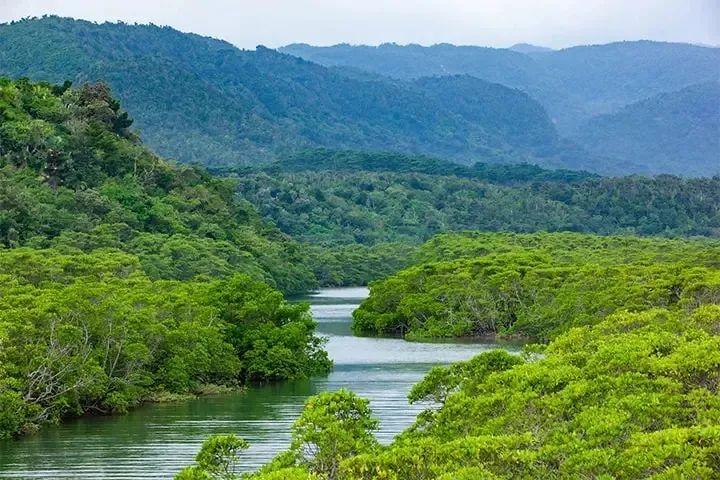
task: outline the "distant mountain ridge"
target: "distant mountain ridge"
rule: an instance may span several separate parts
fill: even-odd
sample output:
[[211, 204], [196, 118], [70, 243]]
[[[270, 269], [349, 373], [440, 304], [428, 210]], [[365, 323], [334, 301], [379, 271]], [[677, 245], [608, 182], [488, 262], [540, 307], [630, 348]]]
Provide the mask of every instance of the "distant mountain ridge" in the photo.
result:
[[[660, 160], [633, 154], [631, 149], [615, 147], [613, 137], [600, 135], [606, 144], [589, 143], [581, 128], [591, 128], [590, 119], [662, 93], [717, 80], [720, 49], [653, 42], [632, 42], [525, 53], [510, 50], [443, 44], [432, 46], [386, 44], [376, 47], [342, 45], [320, 48], [298, 44], [281, 49], [285, 54], [260, 46], [254, 51], [240, 50], [227, 42], [154, 25], [102, 24], [56, 17], [45, 17], [0, 25], [0, 75], [56, 82], [108, 82], [135, 119], [145, 142], [161, 154], [183, 161], [216, 166], [237, 166], [278, 161], [297, 151], [316, 148], [427, 155], [463, 163], [531, 163], [547, 168], [575, 169], [604, 174], [691, 172], [695, 175], [712, 175], [712, 150], [695, 148], [712, 142], [693, 142]], [[694, 109], [684, 121], [697, 125]], [[695, 103], [714, 101], [700, 96]], [[696, 129], [696, 134], [707, 134], [708, 129]]]
[[[690, 86], [675, 92], [663, 93], [627, 106], [615, 113], [595, 117], [582, 126], [574, 138], [590, 151], [618, 158], [633, 158], [638, 164], [651, 165], [664, 172], [687, 176], [720, 175], [720, 82], [707, 82]], [[654, 173], [649, 169], [641, 173]]]
[[[521, 45], [517, 48], [503, 49], [442, 44], [432, 46], [384, 44], [376, 47], [341, 44], [329, 47], [314, 47], [304, 44], [289, 45], [279, 50], [325, 65], [357, 69], [402, 79], [411, 79], [429, 76], [468, 75], [525, 91], [544, 106], [561, 134], [570, 137], [594, 154], [587, 163], [576, 167], [603, 173], [675, 173], [685, 175], [712, 175], [717, 173], [720, 156], [717, 131], [708, 120], [720, 107], [717, 98], [707, 90], [690, 95], [673, 93], [700, 84], [711, 84], [720, 80], [720, 49], [684, 44], [644, 41], [627, 42], [573, 47], [561, 50], [541, 51]], [[645, 127], [637, 121], [630, 121], [626, 109], [631, 109], [639, 120], [643, 115], [633, 106], [660, 95], [679, 95], [670, 112], [648, 120], [652, 126]], [[614, 134], [602, 133], [606, 129]]]
[[329, 47], [313, 47], [306, 44], [292, 44], [278, 50], [324, 65], [354, 67], [397, 78], [414, 78], [426, 76], [466, 74], [489, 81], [521, 89], [540, 101], [546, 108], [562, 133], [569, 133], [591, 117], [599, 114], [612, 113], [623, 106], [663, 92], [678, 90], [690, 85], [720, 79], [720, 48], [709, 48], [686, 44], [645, 41], [628, 41], [601, 45], [579, 46], [559, 50], [524, 53], [510, 49], [440, 44], [430, 46], [386, 44], [376, 47], [341, 44]]
[[[575, 163], [585, 161], [588, 154], [561, 141], [543, 107], [523, 92], [474, 78], [450, 78], [439, 81], [403, 81], [328, 68], [260, 46], [254, 51], [240, 50], [226, 42], [153, 25], [101, 24], [56, 17], [42, 17], [0, 26], [0, 74], [62, 83], [66, 78], [78, 82], [107, 81], [136, 120], [145, 141], [162, 154], [182, 161], [209, 164], [248, 164], [273, 161], [294, 150], [315, 147], [361, 149], [435, 155], [461, 162], [528, 163], [575, 168]], [[459, 98], [461, 92], [481, 101], [475, 103], [447, 101], [446, 97]], [[503, 97], [501, 105], [493, 99]], [[522, 133], [515, 126], [523, 124]]]

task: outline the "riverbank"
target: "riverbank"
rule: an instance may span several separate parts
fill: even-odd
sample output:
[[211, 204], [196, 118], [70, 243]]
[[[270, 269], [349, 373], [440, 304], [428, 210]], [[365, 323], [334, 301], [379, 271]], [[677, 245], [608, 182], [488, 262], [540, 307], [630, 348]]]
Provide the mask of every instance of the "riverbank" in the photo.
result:
[[351, 314], [367, 293], [366, 289], [350, 289], [325, 289], [307, 297], [317, 324], [317, 333], [328, 338], [326, 348], [336, 365], [330, 375], [260, 386], [250, 386], [244, 392], [205, 396], [186, 401], [144, 405], [123, 416], [78, 419], [45, 428], [33, 436], [10, 442], [0, 442], [0, 470], [6, 478], [68, 479], [81, 477], [102, 479], [111, 478], [141, 479], [170, 477], [183, 466], [191, 463], [200, 444], [209, 434], [233, 432], [247, 439], [252, 445], [240, 460], [243, 471], [254, 470], [288, 446], [290, 425], [299, 413], [306, 398], [321, 392], [348, 388], [369, 399], [381, 422], [378, 439], [386, 444], [415, 421], [416, 416], [426, 405], [408, 405], [407, 394], [432, 366], [463, 360], [495, 347], [494, 343], [408, 342], [401, 339], [353, 337], [350, 331]]

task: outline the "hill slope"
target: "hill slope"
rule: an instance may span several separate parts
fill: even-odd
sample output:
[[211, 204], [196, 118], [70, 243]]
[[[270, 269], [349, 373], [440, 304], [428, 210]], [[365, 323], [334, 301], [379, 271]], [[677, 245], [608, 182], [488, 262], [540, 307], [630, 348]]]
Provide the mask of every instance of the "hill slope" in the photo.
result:
[[[155, 26], [94, 23], [51, 17], [0, 25], [0, 73], [56, 82], [68, 79], [78, 82], [106, 80], [136, 119], [146, 141], [162, 154], [184, 161], [197, 161], [207, 164], [238, 164], [277, 159], [283, 152], [310, 146], [397, 151], [438, 155], [461, 161], [528, 161], [552, 165], [566, 161], [551, 158], [564, 150], [544, 110], [524, 93], [477, 80], [447, 80], [441, 85], [419, 82], [402, 82], [376, 77], [351, 75], [260, 47], [255, 51], [242, 51], [225, 42]], [[438, 97], [438, 87], [444, 96], [474, 95], [480, 98], [497, 95], [512, 103], [525, 124], [533, 127], [525, 137], [507, 133], [517, 119], [509, 115], [498, 102], [482, 102], [472, 105], [447, 104]]]
[[259, 169], [245, 168], [224, 173], [237, 175], [240, 194], [284, 232], [301, 241], [325, 245], [358, 243], [372, 245], [399, 241], [415, 243], [439, 232], [469, 230], [529, 232], [540, 231], [576, 231], [606, 234], [627, 234], [685, 236], [695, 235], [720, 236], [720, 178], [684, 179], [667, 175], [650, 178], [635, 176], [616, 178], [599, 177], [583, 172], [541, 169], [531, 165], [495, 165], [479, 164], [469, 167], [427, 157], [344, 151], [308, 150], [279, 163]]
[[720, 175], [720, 82], [709, 82], [688, 87], [676, 92], [664, 93], [630, 105], [615, 113], [595, 117], [582, 126], [574, 138], [590, 150], [617, 158], [626, 159], [645, 166], [642, 173], [670, 172], [681, 175]]

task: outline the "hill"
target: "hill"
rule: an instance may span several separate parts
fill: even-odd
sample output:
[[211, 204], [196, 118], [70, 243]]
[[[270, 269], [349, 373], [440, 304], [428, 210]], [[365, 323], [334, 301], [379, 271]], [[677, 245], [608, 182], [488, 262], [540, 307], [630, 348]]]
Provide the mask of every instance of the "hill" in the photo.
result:
[[0, 246], [9, 248], [28, 247], [88, 252], [105, 249], [119, 249], [138, 257], [144, 271], [152, 279], [188, 280], [198, 276], [223, 277], [242, 272], [288, 292], [304, 291], [316, 285], [314, 276], [301, 257], [296, 243], [262, 220], [251, 205], [236, 198], [234, 182], [215, 178], [200, 168], [174, 165], [158, 157], [142, 145], [131, 128], [132, 120], [103, 84], [87, 85], [77, 89], [23, 81], [13, 81], [0, 77]]
[[580, 127], [574, 139], [591, 151], [618, 158], [630, 160], [644, 167], [641, 173], [650, 174], [665, 172], [688, 176], [711, 175], [720, 175], [720, 82], [709, 82], [691, 86], [675, 92], [663, 93], [627, 106], [615, 113], [595, 117]]
[[[586, 157], [587, 153], [563, 145], [543, 108], [523, 92], [468, 77], [447, 78], [441, 81], [402, 82], [328, 68], [259, 46], [255, 51], [242, 51], [226, 42], [150, 25], [100, 24], [55, 17], [47, 17], [0, 25], [0, 74], [61, 83], [67, 79], [79, 83], [106, 80], [135, 119], [145, 141], [161, 154], [185, 162], [240, 165], [280, 159], [282, 154], [299, 148], [316, 147], [386, 150], [437, 155], [462, 162], [525, 162], [572, 167], [576, 156]], [[461, 97], [471, 95], [477, 102], [460, 102]]]
[[569, 133], [592, 116], [613, 112], [623, 106], [663, 92], [678, 90], [690, 85], [718, 79], [720, 75], [717, 66], [720, 62], [720, 49], [675, 43], [636, 41], [577, 47], [554, 51], [522, 53], [516, 50], [442, 44], [430, 46], [385, 44], [378, 47], [341, 45], [326, 47], [314, 47], [303, 44], [288, 45], [279, 50], [325, 65], [337, 65], [357, 68], [404, 79], [428, 76], [466, 74], [489, 81], [521, 89], [540, 101], [546, 108], [562, 133]]
[[307, 265], [308, 251], [261, 219], [250, 204], [236, 198], [233, 181], [214, 178], [198, 167], [176, 166], [160, 158], [143, 146], [131, 128], [132, 120], [102, 83], [75, 88], [0, 78], [0, 284], [0, 439], [34, 431], [42, 425], [81, 415], [122, 413], [148, 400], [170, 395], [191, 395], [206, 388], [227, 389], [254, 382], [307, 377], [328, 372], [331, 366], [306, 305], [290, 305], [272, 285], [289, 293], [311, 289], [318, 283]]

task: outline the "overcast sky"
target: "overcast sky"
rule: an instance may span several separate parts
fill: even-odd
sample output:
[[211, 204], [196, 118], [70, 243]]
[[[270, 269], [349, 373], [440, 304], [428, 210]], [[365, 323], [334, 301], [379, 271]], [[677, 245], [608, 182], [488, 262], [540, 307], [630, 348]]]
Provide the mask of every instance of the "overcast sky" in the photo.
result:
[[579, 44], [604, 43], [620, 40], [650, 39], [720, 45], [720, 0], [419, 0], [415, 1], [381, 0], [127, 0], [0, 0], [0, 21], [4, 22], [30, 16], [53, 14], [97, 21], [149, 22], [224, 39], [240, 47], [252, 48], [259, 44], [276, 47], [295, 42], [328, 45], [342, 42], [374, 45], [385, 42], [430, 44], [445, 42], [459, 44], [504, 47], [520, 41], [558, 48]]

